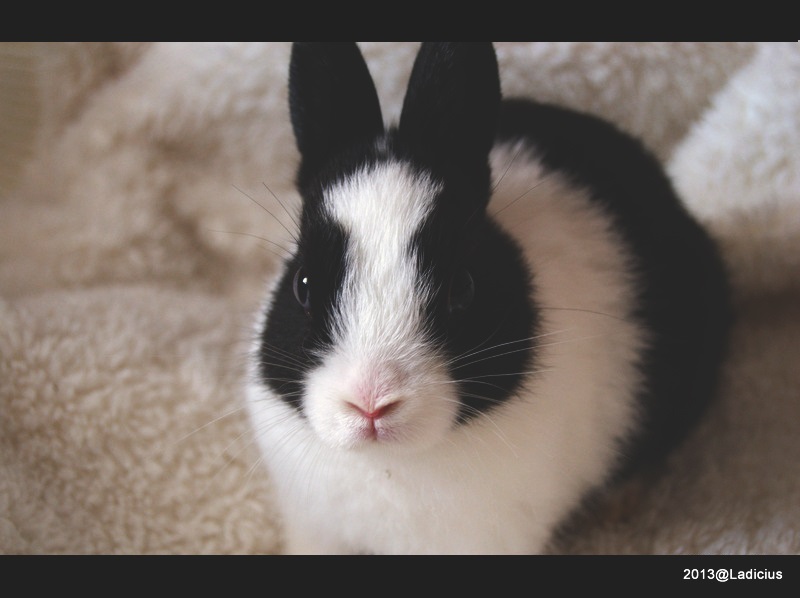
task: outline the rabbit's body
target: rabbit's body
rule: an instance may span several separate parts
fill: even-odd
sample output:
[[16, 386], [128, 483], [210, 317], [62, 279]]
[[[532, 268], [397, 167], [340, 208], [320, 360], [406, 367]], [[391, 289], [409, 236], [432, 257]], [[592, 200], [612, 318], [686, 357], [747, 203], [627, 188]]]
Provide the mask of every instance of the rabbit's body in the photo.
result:
[[[501, 102], [492, 47], [423, 45], [412, 76], [399, 127], [386, 133], [375, 121], [374, 90], [353, 48], [296, 46], [290, 85], [295, 130], [303, 159], [297, 182], [304, 200], [298, 248], [270, 290], [259, 322], [248, 405], [276, 488], [290, 552], [465, 553], [521, 553], [542, 551], [554, 528], [592, 491], [641, 462], [660, 456], [686, 432], [712, 394], [728, 316], [725, 279], [713, 245], [682, 208], [656, 162], [636, 142], [596, 119], [529, 102]], [[318, 98], [304, 99], [313, 83], [333, 92], [344, 81], [359, 88], [355, 109], [339, 96], [330, 114]], [[340, 80], [323, 82], [340, 65]]]

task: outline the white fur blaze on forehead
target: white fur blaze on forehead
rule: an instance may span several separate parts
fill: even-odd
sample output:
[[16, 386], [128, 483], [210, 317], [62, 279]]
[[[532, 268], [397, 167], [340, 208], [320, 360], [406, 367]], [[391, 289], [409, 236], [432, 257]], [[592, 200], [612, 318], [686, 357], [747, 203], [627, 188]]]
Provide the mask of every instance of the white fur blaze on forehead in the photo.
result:
[[346, 344], [350, 350], [371, 352], [389, 350], [408, 349], [407, 343], [418, 337], [424, 305], [429, 292], [418, 269], [416, 258], [411, 247], [412, 239], [432, 210], [435, 198], [441, 188], [428, 176], [415, 172], [409, 165], [399, 162], [390, 162], [363, 169], [325, 192], [325, 212], [342, 227], [347, 236], [347, 253], [345, 257], [345, 276], [337, 310], [337, 342]]
[[402, 162], [388, 162], [364, 168], [325, 191], [325, 206], [327, 213], [357, 240], [369, 243], [379, 240], [390, 243], [393, 248], [399, 243], [406, 244], [411, 236], [421, 225], [433, 207], [434, 198], [441, 188], [429, 175], [414, 171], [410, 165]]

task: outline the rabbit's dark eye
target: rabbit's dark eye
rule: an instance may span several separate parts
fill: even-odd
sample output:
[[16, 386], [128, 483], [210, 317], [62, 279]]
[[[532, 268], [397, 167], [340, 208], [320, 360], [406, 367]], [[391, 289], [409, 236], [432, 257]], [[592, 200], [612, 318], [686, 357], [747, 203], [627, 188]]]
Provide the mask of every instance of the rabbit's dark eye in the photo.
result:
[[298, 302], [303, 308], [306, 314], [310, 314], [310, 283], [308, 275], [304, 267], [300, 267], [295, 274], [293, 281], [293, 288], [294, 294]]
[[475, 288], [473, 279], [468, 270], [462, 268], [455, 274], [451, 280], [448, 297], [448, 308], [451, 314], [457, 315], [466, 311], [471, 304], [474, 298]]

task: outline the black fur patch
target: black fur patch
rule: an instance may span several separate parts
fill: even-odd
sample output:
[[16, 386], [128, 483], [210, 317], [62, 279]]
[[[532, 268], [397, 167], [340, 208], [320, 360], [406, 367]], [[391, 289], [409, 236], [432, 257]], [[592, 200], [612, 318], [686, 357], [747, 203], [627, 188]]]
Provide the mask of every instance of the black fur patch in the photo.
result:
[[[330, 345], [336, 305], [344, 274], [347, 236], [341, 228], [322, 214], [320, 201], [310, 201], [303, 212], [298, 252], [289, 263], [276, 290], [260, 340], [259, 357], [259, 372], [264, 382], [286, 401], [302, 413], [302, 382], [306, 373], [321, 362], [321, 356]], [[301, 267], [309, 280], [310, 308], [308, 314], [296, 298], [294, 290], [295, 275]]]
[[[457, 382], [460, 395], [459, 421], [465, 421], [506, 401], [520, 388], [533, 366], [534, 354], [532, 337], [537, 327], [537, 315], [530, 302], [532, 283], [519, 249], [511, 239], [491, 222], [482, 218], [463, 229], [464, 237], [453, 242], [449, 229], [438, 220], [447, 218], [437, 211], [416, 236], [413, 245], [422, 272], [432, 272], [430, 279], [442, 282], [427, 310], [427, 320], [433, 341], [448, 359], [450, 375]], [[449, 284], [463, 267], [474, 281], [474, 297], [463, 311], [449, 314], [448, 305]]]

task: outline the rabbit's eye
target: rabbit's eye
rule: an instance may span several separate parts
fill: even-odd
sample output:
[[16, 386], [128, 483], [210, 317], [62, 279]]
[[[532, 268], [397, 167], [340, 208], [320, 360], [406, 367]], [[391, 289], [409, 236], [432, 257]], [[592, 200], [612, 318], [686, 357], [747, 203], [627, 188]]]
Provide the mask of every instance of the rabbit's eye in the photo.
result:
[[448, 296], [448, 308], [451, 314], [457, 315], [466, 311], [471, 304], [474, 298], [475, 288], [473, 279], [468, 270], [461, 268], [451, 279]]
[[300, 267], [295, 274], [293, 281], [293, 288], [294, 294], [298, 302], [307, 314], [310, 314], [310, 283], [308, 275], [304, 267]]

